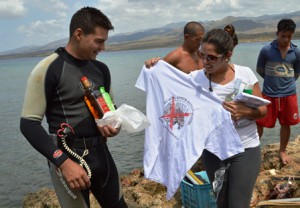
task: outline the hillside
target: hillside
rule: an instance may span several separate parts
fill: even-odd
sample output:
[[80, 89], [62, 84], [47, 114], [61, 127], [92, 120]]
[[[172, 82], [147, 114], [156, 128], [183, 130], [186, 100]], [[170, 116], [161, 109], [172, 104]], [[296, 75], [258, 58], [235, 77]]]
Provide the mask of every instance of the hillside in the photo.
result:
[[[105, 47], [107, 51], [133, 50], [138, 49], [145, 49], [165, 47], [175, 47], [181, 44], [183, 36], [182, 31], [186, 22], [178, 22], [176, 23], [169, 24], [159, 28], [153, 28], [141, 31], [137, 31], [129, 33], [118, 34], [110, 36]], [[198, 21], [202, 23], [207, 31], [213, 28], [224, 28], [225, 25], [230, 24], [234, 25], [240, 42], [249, 42], [268, 41], [275, 38], [276, 27], [279, 20], [283, 18], [292, 18], [299, 27], [300, 25], [300, 11], [274, 15], [267, 15], [256, 17], [237, 17], [229, 16], [219, 20], [204, 22]], [[0, 59], [33, 56], [44, 56], [52, 52], [57, 48], [66, 44], [69, 38], [65, 38], [42, 46], [31, 46], [19, 48], [13, 50], [0, 53]], [[297, 29], [293, 39], [300, 39], [300, 28]]]

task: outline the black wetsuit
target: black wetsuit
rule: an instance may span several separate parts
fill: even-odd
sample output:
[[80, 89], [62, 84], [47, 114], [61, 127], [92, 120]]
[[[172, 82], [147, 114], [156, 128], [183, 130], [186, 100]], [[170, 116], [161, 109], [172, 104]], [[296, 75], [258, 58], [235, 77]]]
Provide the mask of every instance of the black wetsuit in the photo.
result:
[[[110, 73], [108, 67], [103, 63], [99, 61], [84, 61], [76, 59], [66, 52], [64, 48], [58, 48], [56, 52], [42, 60], [32, 71], [28, 80], [23, 109], [20, 124], [20, 128], [22, 133], [32, 145], [35, 148], [49, 160], [50, 171], [53, 184], [62, 207], [89, 207], [89, 190], [79, 191], [75, 191], [68, 188], [60, 173], [55, 170], [69, 157], [75, 161], [79, 162], [70, 156], [60, 143], [58, 138], [58, 145], [49, 138], [49, 134], [55, 135], [60, 128], [62, 123], [66, 123], [73, 127], [76, 137], [80, 140], [79, 143], [73, 146], [69, 143], [70, 148], [81, 156], [85, 148], [89, 148], [89, 154], [84, 157], [92, 172], [91, 185], [90, 189], [102, 207], [127, 207], [123, 199], [118, 173], [114, 162], [107, 147], [105, 140], [99, 132], [94, 119], [88, 109], [84, 101], [84, 92], [80, 80], [81, 76], [86, 76], [92, 84], [94, 89], [99, 89], [100, 86], [104, 86], [106, 91], [110, 92]], [[45, 131], [41, 124], [45, 114], [49, 128], [49, 132]], [[80, 144], [82, 138], [86, 138], [91, 140], [88, 146]], [[59, 154], [61, 149], [64, 154]]]

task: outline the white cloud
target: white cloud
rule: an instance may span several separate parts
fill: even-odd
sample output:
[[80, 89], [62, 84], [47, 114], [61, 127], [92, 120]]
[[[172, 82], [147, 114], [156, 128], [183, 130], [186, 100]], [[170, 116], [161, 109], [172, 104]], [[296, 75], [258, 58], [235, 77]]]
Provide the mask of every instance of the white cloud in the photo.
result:
[[36, 45], [44, 44], [46, 43], [68, 37], [68, 24], [67, 20], [69, 7], [66, 4], [59, 0], [50, 0], [46, 1], [34, 0], [27, 0], [26, 3], [33, 13], [35, 10], [37, 13], [36, 15], [32, 15], [32, 17], [36, 17], [30, 22], [24, 22], [17, 27], [17, 32], [25, 37], [24, 44]]
[[[160, 27], [170, 23], [194, 21], [218, 20], [228, 16], [241, 16], [245, 17], [258, 16], [270, 14], [276, 14], [291, 12], [300, 10], [299, 0], [280, 1], [268, 0], [200, 0], [187, 0], [183, 1], [175, 0], [114, 0], [48, 0], [0, 0], [0, 19], [6, 19], [0, 23], [5, 30], [0, 31], [1, 36], [6, 38], [1, 46], [6, 48], [13, 47], [12, 42], [25, 44], [32, 43], [41, 44], [57, 40], [68, 37], [68, 30], [71, 17], [76, 11], [84, 6], [89, 6], [96, 7], [103, 11], [111, 20], [115, 28], [113, 34], [128, 32], [132, 32], [146, 29]], [[16, 31], [18, 27], [18, 36], [17, 41], [12, 40]], [[12, 17], [23, 17], [14, 21]], [[13, 20], [7, 21], [8, 17]]]
[[239, 1], [237, 0], [230, 0], [230, 4], [232, 8], [238, 9], [239, 7]]
[[24, 5], [24, 2], [21, 0], [0, 0], [0, 18], [2, 19], [6, 19], [19, 17], [24, 16], [27, 10]]
[[51, 4], [52, 6], [53, 4], [53, 8], [61, 10], [65, 10], [68, 9], [68, 6], [60, 0], [50, 0]]
[[64, 18], [67, 16], [67, 12], [69, 8], [69, 6], [62, 1], [60, 0], [46, 0], [48, 1], [42, 0], [27, 0], [26, 3], [29, 6], [35, 7], [37, 9], [41, 11], [43, 11], [50, 14], [54, 14], [55, 16]]
[[59, 18], [60, 17], [67, 17], [67, 13], [66, 13], [69, 8], [67, 5], [60, 0], [50, 0], [50, 4], [51, 4], [49, 8], [49, 4], [47, 8], [49, 12], [50, 11], [55, 11]]
[[40, 21], [36, 21], [31, 23], [28, 25], [23, 25], [18, 27], [18, 32], [23, 33], [26, 38], [25, 40], [27, 44], [32, 44], [37, 45], [44, 44], [61, 39], [64, 37], [68, 37], [68, 26], [65, 20], [56, 20], [52, 20]]
[[221, 19], [228, 16], [259, 16], [267, 14], [276, 14], [300, 10], [300, 5], [297, 0], [284, 1], [264, 0], [265, 1], [257, 0], [204, 0], [200, 1], [196, 0], [188, 0], [184, 1], [172, 0], [150, 0], [152, 1], [144, 0], [120, 0], [116, 1], [100, 0], [97, 3], [97, 7], [103, 10], [104, 13], [108, 15], [115, 27], [115, 32], [129, 32], [154, 27], [162, 26], [173, 22], [190, 21], [194, 20], [197, 21], [214, 20]]

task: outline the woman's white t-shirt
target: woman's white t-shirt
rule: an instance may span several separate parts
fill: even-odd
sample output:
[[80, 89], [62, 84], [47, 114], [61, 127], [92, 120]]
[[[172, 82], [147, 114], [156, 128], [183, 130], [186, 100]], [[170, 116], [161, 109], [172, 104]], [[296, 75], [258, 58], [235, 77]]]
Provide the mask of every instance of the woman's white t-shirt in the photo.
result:
[[[242, 80], [240, 91], [244, 88], [245, 84], [251, 84], [253, 85], [258, 82], [258, 80], [253, 71], [249, 67], [234, 65], [235, 75], [234, 79], [227, 84], [223, 85], [217, 83], [211, 82], [211, 86], [214, 91], [210, 93], [214, 93], [224, 101], [226, 96], [232, 92], [233, 92], [235, 81], [238, 78]], [[250, 124], [246, 126], [240, 127], [237, 126], [236, 129], [241, 139], [244, 149], [248, 148], [257, 147], [260, 143], [255, 120], [252, 120]], [[209, 90], [210, 84], [208, 79], [205, 74], [205, 70], [200, 70], [194, 71], [190, 73], [194, 82], [200, 85], [205, 89]]]

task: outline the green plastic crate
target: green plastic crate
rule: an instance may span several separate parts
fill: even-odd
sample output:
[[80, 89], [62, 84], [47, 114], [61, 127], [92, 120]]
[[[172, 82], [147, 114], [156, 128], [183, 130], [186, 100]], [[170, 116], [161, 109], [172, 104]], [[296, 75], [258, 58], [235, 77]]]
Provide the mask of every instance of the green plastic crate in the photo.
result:
[[209, 182], [208, 175], [207, 177], [206, 171], [203, 171], [195, 173], [195, 175], [200, 175], [204, 180], [208, 182], [208, 183], [201, 185], [195, 185], [188, 182], [184, 180], [183, 179], [180, 185], [181, 189], [182, 206], [185, 208], [217, 208], [216, 201], [211, 185]]

